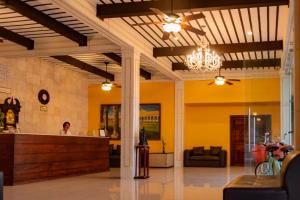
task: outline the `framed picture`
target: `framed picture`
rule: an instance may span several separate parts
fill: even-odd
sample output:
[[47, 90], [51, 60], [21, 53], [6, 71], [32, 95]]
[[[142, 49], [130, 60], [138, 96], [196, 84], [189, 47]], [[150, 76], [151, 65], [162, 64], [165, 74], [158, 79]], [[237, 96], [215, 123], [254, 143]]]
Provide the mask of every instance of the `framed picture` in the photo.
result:
[[[140, 129], [145, 128], [145, 134], [148, 140], [161, 140], [161, 135], [160, 131], [161, 127], [161, 106], [158, 102], [157, 104], [140, 104]], [[105, 105], [101, 105], [100, 120], [100, 129], [105, 130], [106, 134], [110, 139], [115, 140], [119, 140], [121, 133], [121, 104], [107, 104]]]
[[106, 136], [105, 131], [104, 129], [100, 129], [99, 132], [99, 136], [101, 137], [105, 137]]
[[112, 104], [110, 105], [101, 105], [100, 120], [100, 129], [106, 130], [105, 131], [107, 136], [111, 138], [110, 139], [114, 140], [118, 140], [120, 139], [121, 131], [121, 105], [117, 104]]
[[148, 140], [159, 140], [161, 139], [161, 135], [160, 131], [161, 127], [161, 105], [159, 104], [141, 104], [140, 107], [140, 129], [144, 128], [145, 130], [145, 134]]

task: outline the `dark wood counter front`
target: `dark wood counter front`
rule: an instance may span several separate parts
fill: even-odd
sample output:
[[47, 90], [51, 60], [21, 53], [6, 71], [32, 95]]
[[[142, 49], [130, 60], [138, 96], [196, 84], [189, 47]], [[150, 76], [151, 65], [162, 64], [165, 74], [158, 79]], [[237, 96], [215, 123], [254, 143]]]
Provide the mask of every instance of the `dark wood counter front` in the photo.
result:
[[49, 179], [73, 175], [78, 175], [88, 173], [100, 172], [109, 170], [109, 142], [108, 138], [83, 137], [65, 136], [35, 135], [29, 134], [0, 134], [0, 171], [4, 171], [4, 185], [14, 185], [16, 184]]

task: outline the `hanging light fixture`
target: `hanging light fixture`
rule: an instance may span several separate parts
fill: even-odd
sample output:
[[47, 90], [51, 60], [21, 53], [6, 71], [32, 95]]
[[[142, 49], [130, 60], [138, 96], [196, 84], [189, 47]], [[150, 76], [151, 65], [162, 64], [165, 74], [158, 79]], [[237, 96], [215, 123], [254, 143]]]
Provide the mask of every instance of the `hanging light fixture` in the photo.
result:
[[172, 33], [177, 33], [181, 31], [181, 27], [182, 19], [174, 15], [175, 16], [170, 15], [172, 16], [165, 16], [165, 23], [163, 24], [163, 28], [165, 32]]
[[216, 80], [214, 81], [216, 85], [224, 85], [225, 84], [225, 80], [224, 76], [218, 76], [214, 79]]
[[[108, 78], [106, 78], [105, 82], [102, 83], [101, 88], [103, 91], [110, 91], [112, 88], [112, 83], [111, 83], [106, 79]], [[107, 71], [107, 65], [110, 63], [108, 62], [104, 62], [106, 66], [106, 73]]]
[[103, 91], [110, 91], [112, 88], [112, 84], [108, 82], [103, 82], [101, 88]]
[[186, 56], [185, 64], [189, 69], [191, 71], [205, 71], [203, 72], [210, 71], [214, 71], [218, 70], [221, 66], [222, 64], [220, 56], [213, 51], [212, 51], [208, 48], [208, 44], [206, 40], [202, 38], [199, 45], [198, 49], [193, 51], [192, 53]]

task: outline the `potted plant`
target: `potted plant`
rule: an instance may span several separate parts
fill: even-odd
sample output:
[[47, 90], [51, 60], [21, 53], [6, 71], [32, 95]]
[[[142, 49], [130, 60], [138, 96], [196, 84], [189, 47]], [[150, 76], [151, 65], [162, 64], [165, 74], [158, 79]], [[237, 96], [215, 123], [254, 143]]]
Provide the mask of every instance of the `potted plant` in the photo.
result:
[[162, 139], [162, 153], [165, 154], [166, 152], [165, 151], [166, 143], [164, 139]]

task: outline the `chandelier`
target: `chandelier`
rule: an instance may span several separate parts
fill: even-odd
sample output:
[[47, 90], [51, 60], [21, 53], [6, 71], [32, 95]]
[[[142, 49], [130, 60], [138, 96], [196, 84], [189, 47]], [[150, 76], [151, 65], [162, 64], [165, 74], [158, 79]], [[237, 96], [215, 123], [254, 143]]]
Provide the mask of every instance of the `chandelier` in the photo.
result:
[[213, 51], [212, 51], [208, 48], [208, 44], [204, 39], [200, 39], [200, 44], [197, 50], [195, 50], [190, 54], [186, 56], [185, 64], [189, 69], [191, 71], [205, 71], [203, 72], [211, 71], [215, 71], [220, 68], [222, 64], [220, 56]]

